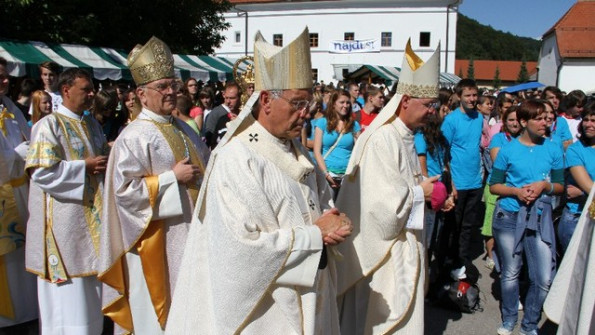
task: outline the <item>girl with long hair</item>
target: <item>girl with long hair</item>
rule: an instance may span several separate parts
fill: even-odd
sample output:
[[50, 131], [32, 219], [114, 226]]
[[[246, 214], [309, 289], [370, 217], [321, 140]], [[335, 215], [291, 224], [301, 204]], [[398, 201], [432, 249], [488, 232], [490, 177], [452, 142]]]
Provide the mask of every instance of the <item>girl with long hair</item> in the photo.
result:
[[356, 140], [359, 135], [361, 129], [359, 123], [354, 120], [350, 102], [350, 94], [344, 91], [338, 90], [331, 95], [325, 117], [319, 119], [315, 126], [314, 149], [314, 156], [319, 167], [325, 174], [327, 180], [333, 189], [335, 199], [337, 195], [340, 187], [342, 177], [345, 172]]
[[32, 114], [31, 121], [29, 121], [31, 126], [36, 123], [41, 119], [46, 116], [52, 113], [52, 99], [49, 93], [43, 90], [38, 90], [33, 92], [31, 97]]

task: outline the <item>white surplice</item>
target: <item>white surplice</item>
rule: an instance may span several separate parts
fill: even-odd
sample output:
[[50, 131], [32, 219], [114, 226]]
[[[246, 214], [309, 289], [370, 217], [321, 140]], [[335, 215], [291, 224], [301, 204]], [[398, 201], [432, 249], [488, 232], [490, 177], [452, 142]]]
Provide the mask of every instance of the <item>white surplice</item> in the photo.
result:
[[[197, 204], [166, 329], [166, 334], [339, 334], [335, 292], [334, 254], [331, 249], [324, 251], [319, 228], [313, 224], [323, 211], [332, 207], [331, 191], [323, 176], [312, 164], [302, 146], [296, 141], [282, 141], [269, 133], [250, 114], [231, 138], [213, 152]], [[328, 251], [327, 265], [319, 270], [321, 255]]]
[[337, 263], [337, 283], [342, 334], [424, 334], [423, 318], [424, 280], [425, 273], [422, 237], [424, 202], [423, 191], [419, 185], [422, 176], [413, 141], [413, 133], [398, 117], [393, 120], [367, 130], [358, 140], [336, 203], [339, 210], [346, 213], [354, 223], [354, 233], [337, 248], [344, 256], [343, 261]]
[[[101, 334], [104, 317], [101, 312], [101, 286], [95, 276], [97, 272], [101, 201], [103, 186], [103, 175], [91, 175], [86, 173], [84, 158], [107, 154], [107, 145], [100, 126], [91, 116], [80, 116], [61, 105], [56, 112], [45, 117], [34, 125], [26, 167], [32, 169], [29, 203], [30, 216], [27, 227], [26, 262], [27, 270], [38, 275], [38, 292], [42, 333], [47, 334]], [[49, 243], [48, 231], [54, 241]]]

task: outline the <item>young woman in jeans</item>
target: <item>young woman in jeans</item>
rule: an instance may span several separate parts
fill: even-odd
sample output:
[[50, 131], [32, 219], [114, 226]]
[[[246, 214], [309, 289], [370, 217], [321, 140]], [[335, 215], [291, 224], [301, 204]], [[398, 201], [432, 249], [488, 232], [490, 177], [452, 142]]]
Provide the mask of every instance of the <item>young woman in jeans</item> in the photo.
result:
[[595, 178], [595, 102], [590, 102], [584, 109], [581, 122], [579, 125], [579, 140], [568, 147], [566, 154], [566, 166], [569, 170], [570, 174], [567, 191], [567, 202], [563, 212], [562, 217], [558, 226], [558, 236], [563, 253], [568, 246], [584, 207], [586, 199], [593, 185], [593, 181]]
[[528, 99], [517, 108], [517, 115], [522, 131], [519, 137], [502, 146], [494, 163], [490, 183], [490, 192], [500, 196], [494, 212], [493, 223], [493, 232], [502, 269], [501, 274], [501, 304], [502, 324], [496, 332], [501, 335], [511, 334], [516, 324], [518, 317], [519, 289], [518, 277], [521, 270], [523, 254], [525, 255], [529, 273], [530, 284], [525, 303], [520, 334], [537, 334], [537, 327], [541, 314], [542, 306], [552, 281], [555, 268], [555, 238], [551, 215], [551, 200], [549, 195], [562, 193], [564, 189], [563, 183], [564, 177], [563, 154], [560, 146], [543, 138], [547, 128], [545, 108], [542, 103]]

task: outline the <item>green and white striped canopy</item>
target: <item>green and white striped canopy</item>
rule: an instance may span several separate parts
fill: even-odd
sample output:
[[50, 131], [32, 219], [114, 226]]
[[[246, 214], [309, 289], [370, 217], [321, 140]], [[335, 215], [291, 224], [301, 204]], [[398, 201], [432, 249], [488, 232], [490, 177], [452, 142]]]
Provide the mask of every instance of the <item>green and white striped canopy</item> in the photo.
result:
[[[381, 78], [385, 80], [388, 86], [393, 84], [393, 83], [398, 81], [400, 73], [400, 68], [398, 67], [374, 65], [365, 64], [356, 70], [348, 74], [346, 78], [357, 81], [365, 80], [369, 79], [373, 81], [374, 79]], [[455, 85], [462, 79], [453, 74], [442, 72], [440, 74], [440, 85], [446, 87], [450, 87]]]
[[[16, 77], [30, 76], [35, 78], [39, 76], [38, 64], [48, 61], [54, 61], [64, 68], [83, 68], [87, 70], [98, 80], [133, 80], [126, 64], [127, 53], [109, 48], [91, 47], [80, 45], [46, 43], [29, 41], [25, 42], [5, 39], [0, 39], [0, 57], [4, 57], [8, 62], [8, 69], [9, 75]], [[210, 81], [218, 81], [233, 80], [233, 65], [236, 60], [217, 57], [174, 54], [174, 62], [176, 75], [184, 80], [193, 77], [204, 82]]]

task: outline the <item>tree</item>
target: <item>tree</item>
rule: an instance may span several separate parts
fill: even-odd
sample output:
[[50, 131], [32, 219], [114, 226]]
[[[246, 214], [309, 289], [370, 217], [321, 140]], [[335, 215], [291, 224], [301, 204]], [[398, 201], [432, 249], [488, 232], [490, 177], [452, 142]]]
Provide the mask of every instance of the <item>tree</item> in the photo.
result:
[[523, 59], [520, 68], [517, 78], [517, 82], [519, 83], [523, 83], [529, 81], [530, 78], [529, 77], [528, 71], [526, 66], [526, 62], [524, 58]]
[[500, 72], [498, 65], [495, 70], [494, 79], [493, 77], [493, 82], [492, 86], [496, 89], [500, 88], [501, 85]]
[[70, 43], [117, 48], [129, 51], [137, 44], [142, 44], [154, 35], [166, 42], [174, 53], [186, 53], [209, 54], [225, 40], [221, 32], [231, 26], [223, 19], [223, 13], [232, 7], [228, 0], [179, 0], [174, 3], [166, 0], [145, 1], [137, 0], [128, 0], [124, 2], [113, 0], [91, 1], [67, 0], [4, 0], [4, 14], [0, 23], [0, 29], [3, 37], [21, 40], [32, 40], [50, 43]]
[[467, 72], [467, 78], [470, 79], [475, 80], [474, 73], [474, 62], [473, 58], [470, 58], [468, 67]]
[[462, 72], [462, 67], [460, 68], [459, 69], [458, 77], [462, 79], [464, 78], [463, 71]]

